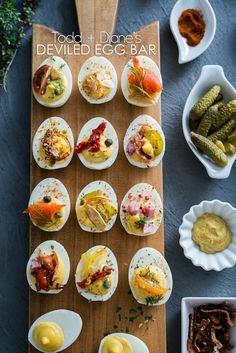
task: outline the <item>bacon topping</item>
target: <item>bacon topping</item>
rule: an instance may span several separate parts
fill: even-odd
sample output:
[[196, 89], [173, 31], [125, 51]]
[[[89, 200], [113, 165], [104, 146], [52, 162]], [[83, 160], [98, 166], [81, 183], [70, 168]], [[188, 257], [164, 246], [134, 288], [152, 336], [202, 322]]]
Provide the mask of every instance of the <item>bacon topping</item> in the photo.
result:
[[114, 269], [110, 267], [109, 269], [109, 267], [102, 270], [103, 271], [98, 271], [93, 274], [88, 276], [88, 277], [83, 280], [79, 282], [77, 282], [77, 284], [79, 287], [84, 289], [99, 279], [104, 278], [106, 276], [112, 274], [110, 273], [114, 271]]

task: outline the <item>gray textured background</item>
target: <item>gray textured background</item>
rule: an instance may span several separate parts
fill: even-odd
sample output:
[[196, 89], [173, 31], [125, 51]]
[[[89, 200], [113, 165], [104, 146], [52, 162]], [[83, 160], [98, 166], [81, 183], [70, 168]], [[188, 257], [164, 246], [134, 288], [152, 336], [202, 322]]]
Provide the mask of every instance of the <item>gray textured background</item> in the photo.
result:
[[[236, 167], [233, 168], [229, 179], [221, 181], [213, 180], [208, 177], [203, 167], [193, 155], [184, 140], [181, 127], [181, 116], [185, 101], [200, 72], [202, 66], [206, 64], [218, 64], [224, 67], [225, 73], [234, 86], [236, 85], [235, 55], [236, 51], [236, 37], [235, 0], [217, 0], [211, 1], [217, 17], [217, 29], [215, 39], [206, 52], [193, 62], [180, 66], [177, 62], [177, 47], [169, 28], [169, 16], [175, 0], [121, 0], [116, 33], [126, 34], [158, 19], [160, 23], [161, 37], [161, 65], [164, 88], [162, 99], [163, 126], [167, 142], [167, 147], [164, 159], [165, 232], [165, 241], [166, 257], [172, 270], [174, 281], [174, 290], [167, 306], [168, 353], [176, 353], [180, 351], [180, 308], [181, 298], [185, 296], [234, 296], [236, 292], [235, 274], [236, 268], [225, 270], [219, 273], [207, 272], [195, 267], [183, 255], [182, 250], [178, 244], [178, 229], [183, 215], [191, 206], [203, 200], [217, 198], [231, 203], [236, 207], [235, 192]], [[22, 353], [27, 351], [27, 323], [28, 289], [25, 277], [25, 268], [28, 258], [28, 222], [21, 214], [27, 203], [29, 195], [30, 119], [31, 61], [31, 31], [29, 30], [21, 48], [18, 53], [8, 76], [8, 93], [0, 91], [0, 175], [1, 179], [0, 194], [0, 232], [1, 236], [0, 257], [0, 353]], [[45, 24], [66, 34], [77, 31], [77, 22], [73, 0], [58, 0], [54, 1], [42, 0], [35, 16], [35, 21]]]

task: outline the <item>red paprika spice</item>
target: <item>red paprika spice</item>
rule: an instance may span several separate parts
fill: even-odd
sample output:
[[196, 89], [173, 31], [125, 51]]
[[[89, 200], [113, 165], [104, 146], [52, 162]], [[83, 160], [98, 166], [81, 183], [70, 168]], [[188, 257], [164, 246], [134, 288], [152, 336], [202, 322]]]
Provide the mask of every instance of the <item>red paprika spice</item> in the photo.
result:
[[206, 26], [204, 21], [203, 16], [199, 10], [193, 9], [188, 9], [184, 11], [183, 11], [178, 20], [178, 25], [180, 34], [187, 39], [187, 44], [190, 46], [194, 46], [198, 45], [204, 36]]

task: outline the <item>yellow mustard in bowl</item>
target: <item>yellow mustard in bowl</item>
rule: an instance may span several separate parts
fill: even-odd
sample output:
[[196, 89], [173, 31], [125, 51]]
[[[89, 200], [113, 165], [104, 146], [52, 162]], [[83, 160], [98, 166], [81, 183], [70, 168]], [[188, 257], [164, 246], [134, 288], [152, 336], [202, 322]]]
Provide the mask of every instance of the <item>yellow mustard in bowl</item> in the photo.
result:
[[61, 348], [63, 346], [64, 342], [64, 334], [62, 328], [57, 324], [53, 322], [41, 322], [35, 326], [32, 336], [33, 340], [39, 349], [40, 349], [47, 352], [54, 352]]

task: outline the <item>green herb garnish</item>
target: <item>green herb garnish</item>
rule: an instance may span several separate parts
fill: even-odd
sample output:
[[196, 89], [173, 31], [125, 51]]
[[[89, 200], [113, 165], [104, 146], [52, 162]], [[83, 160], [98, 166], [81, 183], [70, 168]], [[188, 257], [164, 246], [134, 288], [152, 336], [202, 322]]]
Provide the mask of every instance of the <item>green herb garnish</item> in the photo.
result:
[[116, 309], [116, 313], [118, 313], [122, 308], [121, 307], [117, 307]]
[[148, 297], [144, 300], [146, 301], [146, 305], [153, 305], [159, 302], [162, 298], [163, 297], [150, 297], [152, 296]]
[[148, 219], [148, 217], [146, 216], [141, 216], [139, 221], [135, 222], [135, 224], [136, 224], [138, 228], [140, 228], [146, 224]]

